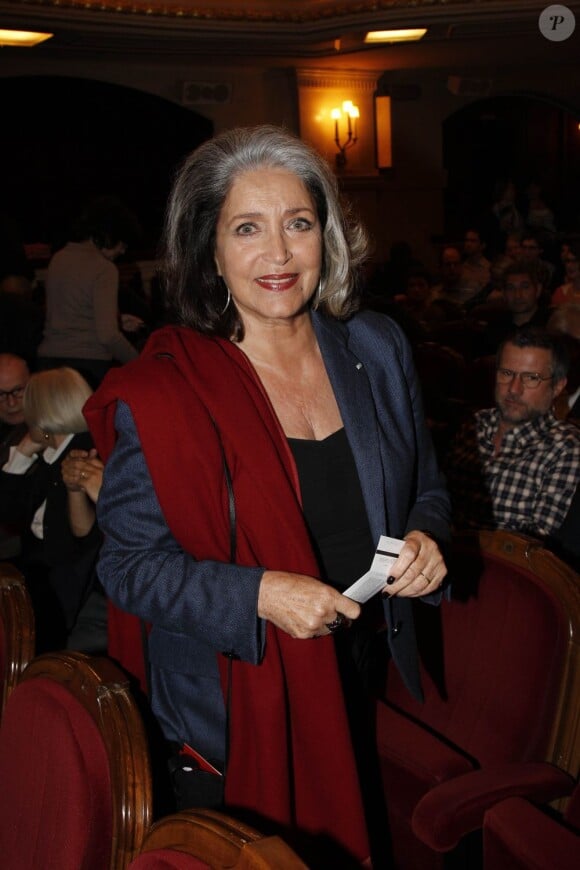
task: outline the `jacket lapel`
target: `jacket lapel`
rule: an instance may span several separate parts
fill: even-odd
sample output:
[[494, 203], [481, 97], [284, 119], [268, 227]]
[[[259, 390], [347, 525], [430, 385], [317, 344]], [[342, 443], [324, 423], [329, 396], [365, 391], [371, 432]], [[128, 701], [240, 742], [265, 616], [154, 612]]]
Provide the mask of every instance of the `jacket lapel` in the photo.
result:
[[363, 363], [349, 348], [349, 333], [344, 323], [327, 320], [313, 311], [313, 323], [327, 372], [336, 397], [348, 440], [352, 450], [359, 477], [373, 539], [376, 543], [380, 534], [385, 534], [388, 528], [385, 499], [385, 482], [380, 449], [380, 435], [370, 383]]

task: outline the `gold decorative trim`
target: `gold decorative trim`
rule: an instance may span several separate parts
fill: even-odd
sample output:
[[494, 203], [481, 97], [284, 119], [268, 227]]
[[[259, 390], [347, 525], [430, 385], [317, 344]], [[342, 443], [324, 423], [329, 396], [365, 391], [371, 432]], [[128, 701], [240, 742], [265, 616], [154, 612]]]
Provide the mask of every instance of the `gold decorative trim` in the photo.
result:
[[191, 19], [208, 22], [239, 22], [289, 24], [303, 24], [350, 17], [360, 18], [364, 14], [373, 16], [382, 11], [394, 13], [401, 10], [440, 7], [447, 8], [452, 4], [467, 6], [465, 0], [359, 0], [354, 4], [348, 0], [314, 3], [310, 0], [279, 0], [275, 3], [270, 0], [254, 0], [251, 8], [244, 4], [235, 7], [218, 1], [208, 5], [190, 5], [186, 2], [167, 2], [155, 0], [31, 0], [19, 0], [10, 5], [39, 6], [133, 15], [156, 16]]
[[376, 70], [365, 71], [361, 70], [317, 69], [297, 69], [296, 74], [299, 87], [304, 88], [338, 89], [343, 88], [355, 89], [359, 91], [373, 93], [377, 86], [377, 81], [379, 74]]

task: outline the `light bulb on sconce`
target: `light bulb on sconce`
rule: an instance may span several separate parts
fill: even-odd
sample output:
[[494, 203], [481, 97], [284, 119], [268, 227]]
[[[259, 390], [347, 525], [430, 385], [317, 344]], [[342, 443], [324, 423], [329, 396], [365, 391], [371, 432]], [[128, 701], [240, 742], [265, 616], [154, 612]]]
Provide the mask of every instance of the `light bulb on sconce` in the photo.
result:
[[[331, 111], [331, 117], [334, 121], [334, 140], [338, 150], [336, 157], [336, 164], [338, 169], [343, 169], [347, 161], [346, 150], [355, 145], [358, 139], [358, 121], [360, 114], [358, 106], [354, 105], [350, 99], [342, 102], [342, 108], [333, 108]], [[340, 125], [343, 120], [343, 115], [346, 120], [346, 139], [341, 144], [341, 130]]]

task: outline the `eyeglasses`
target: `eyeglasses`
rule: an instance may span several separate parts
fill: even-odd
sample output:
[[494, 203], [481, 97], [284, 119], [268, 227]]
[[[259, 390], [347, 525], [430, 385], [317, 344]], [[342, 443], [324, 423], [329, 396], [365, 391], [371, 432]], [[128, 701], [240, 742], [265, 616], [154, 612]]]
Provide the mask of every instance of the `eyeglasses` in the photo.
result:
[[496, 379], [498, 383], [503, 384], [511, 383], [515, 378], [519, 377], [523, 386], [529, 389], [535, 389], [539, 386], [541, 382], [554, 379], [552, 375], [543, 378], [539, 373], [527, 372], [519, 372], [505, 368], [498, 368], [496, 371]]
[[3, 403], [7, 402], [8, 398], [11, 397], [14, 399], [20, 398], [23, 395], [25, 387], [20, 386], [7, 391], [0, 390], [0, 402]]

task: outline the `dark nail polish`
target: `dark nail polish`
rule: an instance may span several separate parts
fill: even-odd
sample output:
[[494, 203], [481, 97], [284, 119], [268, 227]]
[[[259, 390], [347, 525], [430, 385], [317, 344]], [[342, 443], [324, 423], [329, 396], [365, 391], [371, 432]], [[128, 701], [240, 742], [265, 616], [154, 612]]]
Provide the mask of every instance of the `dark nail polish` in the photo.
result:
[[392, 585], [394, 582], [395, 584], [395, 579], [393, 576], [389, 576], [386, 581], [387, 585]]

